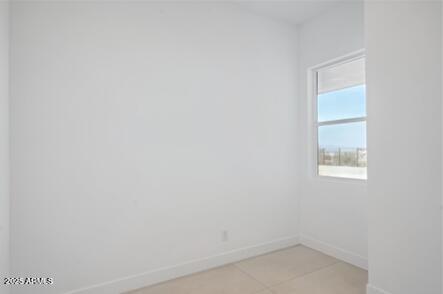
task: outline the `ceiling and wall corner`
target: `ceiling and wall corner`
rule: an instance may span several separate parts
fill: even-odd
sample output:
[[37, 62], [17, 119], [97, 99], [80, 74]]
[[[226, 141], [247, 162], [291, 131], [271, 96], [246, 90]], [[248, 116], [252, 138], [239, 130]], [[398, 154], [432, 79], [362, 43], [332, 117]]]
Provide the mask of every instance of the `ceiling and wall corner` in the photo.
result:
[[[298, 25], [311, 19], [317, 17], [331, 9], [350, 1], [338, 1], [334, 0], [328, 1], [310, 1], [302, 0], [300, 1], [243, 1], [233, 2], [237, 5], [252, 13], [268, 17], [294, 25]], [[353, 0], [352, 2], [361, 2], [359, 1]]]

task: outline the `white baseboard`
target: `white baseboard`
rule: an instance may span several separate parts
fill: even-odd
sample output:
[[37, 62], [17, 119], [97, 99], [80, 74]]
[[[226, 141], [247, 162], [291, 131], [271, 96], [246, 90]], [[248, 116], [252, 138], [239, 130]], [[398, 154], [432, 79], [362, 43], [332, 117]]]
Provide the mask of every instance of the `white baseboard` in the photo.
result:
[[270, 252], [299, 244], [299, 238], [294, 236], [252, 246], [233, 250], [216, 255], [200, 259], [194, 260], [171, 266], [118, 279], [67, 292], [64, 294], [117, 294], [139, 288], [159, 283], [176, 278], [199, 272], [252, 257]]
[[386, 291], [376, 287], [370, 284], [368, 284], [367, 287], [367, 294], [392, 294]]
[[309, 236], [302, 234], [300, 237], [300, 243], [306, 246], [324, 253], [331, 256], [344, 261], [353, 265], [367, 270], [368, 264], [367, 258], [359, 255], [326, 243], [318, 240]]

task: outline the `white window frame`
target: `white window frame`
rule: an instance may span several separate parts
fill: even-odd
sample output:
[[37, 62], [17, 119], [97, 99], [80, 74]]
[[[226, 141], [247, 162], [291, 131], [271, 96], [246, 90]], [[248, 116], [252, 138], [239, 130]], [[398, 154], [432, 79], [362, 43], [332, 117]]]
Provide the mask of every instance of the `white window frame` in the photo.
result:
[[320, 70], [333, 67], [366, 57], [364, 49], [362, 49], [351, 53], [328, 61], [314, 66], [308, 69], [308, 75], [307, 79], [308, 83], [308, 112], [309, 126], [308, 135], [310, 139], [309, 142], [309, 172], [312, 178], [336, 182], [367, 183], [367, 178], [363, 179], [329, 176], [319, 175], [318, 166], [318, 128], [321, 126], [357, 122], [367, 121], [367, 116], [355, 118], [334, 120], [322, 122], [318, 122], [317, 95], [318, 86], [317, 83], [317, 72]]

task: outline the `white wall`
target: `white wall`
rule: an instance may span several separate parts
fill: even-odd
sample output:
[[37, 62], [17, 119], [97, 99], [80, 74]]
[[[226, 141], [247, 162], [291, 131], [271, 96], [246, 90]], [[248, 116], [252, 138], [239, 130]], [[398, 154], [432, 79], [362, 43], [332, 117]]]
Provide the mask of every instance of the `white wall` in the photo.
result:
[[312, 118], [309, 117], [311, 104], [307, 92], [307, 72], [309, 68], [364, 48], [363, 3], [354, 4], [349, 3], [338, 7], [303, 24], [299, 28], [299, 50], [300, 66], [299, 81], [300, 105], [299, 110], [300, 128], [299, 153], [301, 160], [299, 173], [302, 196], [300, 206], [302, 242], [360, 266], [366, 268], [367, 258], [367, 187], [365, 182], [354, 181], [350, 182], [314, 177], [314, 163], [312, 159], [316, 148], [312, 141], [310, 131]]
[[[295, 243], [298, 230], [295, 157], [296, 136], [296, 31], [287, 26], [240, 11], [228, 4], [90, 3], [47, 3], [17, 2], [12, 5], [11, 107], [12, 213], [12, 272], [19, 276], [47, 276], [56, 278], [53, 287], [16, 288], [15, 293], [59, 293], [155, 270], [193, 260], [268, 242], [267, 249]], [[221, 230], [229, 230], [229, 243], [221, 243]], [[117, 289], [112, 287], [103, 292], [111, 293]], [[135, 286], [130, 280], [125, 287]]]
[[[9, 277], [9, 189], [9, 114], [9, 3], [5, 1], [0, 1], [0, 277]], [[8, 288], [2, 285], [0, 288], [0, 294], [9, 293]]]
[[419, 293], [434, 294], [441, 293], [441, 225], [440, 214], [441, 192], [441, 33], [441, 11], [439, 2], [414, 2], [366, 2], [365, 11], [367, 58], [368, 129], [369, 178], [368, 182], [369, 200], [369, 293], [415, 294]]

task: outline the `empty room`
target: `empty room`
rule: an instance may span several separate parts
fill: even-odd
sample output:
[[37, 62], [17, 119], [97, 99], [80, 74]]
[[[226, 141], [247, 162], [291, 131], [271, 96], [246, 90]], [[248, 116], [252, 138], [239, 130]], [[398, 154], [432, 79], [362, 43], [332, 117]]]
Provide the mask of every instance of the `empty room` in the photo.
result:
[[216, 1], [0, 0], [0, 294], [443, 294], [442, 246], [442, 98], [442, 27], [443, 3], [439, 0], [384, 0]]

